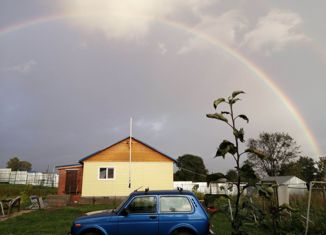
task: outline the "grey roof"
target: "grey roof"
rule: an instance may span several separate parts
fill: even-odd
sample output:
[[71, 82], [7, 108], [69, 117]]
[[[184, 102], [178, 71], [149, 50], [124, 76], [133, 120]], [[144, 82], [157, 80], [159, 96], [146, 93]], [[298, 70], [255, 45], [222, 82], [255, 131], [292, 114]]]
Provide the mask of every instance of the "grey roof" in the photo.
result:
[[54, 167], [56, 168], [71, 167], [83, 166], [81, 165], [83, 164], [78, 163], [74, 164], [72, 164], [60, 165]]
[[270, 177], [266, 177], [261, 180], [262, 181], [275, 181], [279, 184], [282, 184], [289, 183], [288, 181], [295, 179], [300, 181], [304, 182], [303, 180], [295, 176], [268, 176]]

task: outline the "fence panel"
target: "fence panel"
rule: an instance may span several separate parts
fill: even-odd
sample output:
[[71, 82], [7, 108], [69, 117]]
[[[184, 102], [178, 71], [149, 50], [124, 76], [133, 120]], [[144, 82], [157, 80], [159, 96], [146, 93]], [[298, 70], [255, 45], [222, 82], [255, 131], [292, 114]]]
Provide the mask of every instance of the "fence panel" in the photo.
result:
[[5, 169], [0, 169], [0, 183], [19, 184], [39, 185], [43, 186], [54, 187], [58, 187], [58, 182], [59, 178], [58, 174], [54, 173], [29, 172], [25, 171], [12, 171], [8, 168], [3, 168]]

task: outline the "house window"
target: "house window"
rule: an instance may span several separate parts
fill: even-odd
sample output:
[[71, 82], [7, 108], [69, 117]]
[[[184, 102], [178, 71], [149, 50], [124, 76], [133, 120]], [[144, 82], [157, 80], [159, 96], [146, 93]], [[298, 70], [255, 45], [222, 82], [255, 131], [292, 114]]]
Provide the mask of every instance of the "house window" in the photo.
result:
[[103, 167], [99, 168], [99, 179], [114, 179], [114, 168], [110, 167]]

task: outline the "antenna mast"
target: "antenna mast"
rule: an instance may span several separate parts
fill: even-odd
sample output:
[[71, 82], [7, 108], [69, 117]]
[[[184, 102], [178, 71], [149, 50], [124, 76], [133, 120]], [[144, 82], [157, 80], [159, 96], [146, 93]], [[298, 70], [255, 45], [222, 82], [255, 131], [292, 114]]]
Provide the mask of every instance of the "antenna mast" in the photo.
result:
[[129, 182], [128, 187], [131, 188], [131, 159], [132, 143], [132, 118], [130, 118], [130, 129], [129, 144]]

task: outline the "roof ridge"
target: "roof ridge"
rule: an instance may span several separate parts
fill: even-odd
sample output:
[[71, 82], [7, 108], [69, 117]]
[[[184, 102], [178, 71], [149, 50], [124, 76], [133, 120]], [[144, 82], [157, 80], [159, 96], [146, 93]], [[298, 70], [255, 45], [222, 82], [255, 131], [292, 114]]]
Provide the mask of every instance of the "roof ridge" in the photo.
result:
[[[83, 164], [83, 160], [84, 161], [95, 155], [108, 149], [126, 140], [130, 138], [130, 137], [130, 136], [127, 137], [107, 147], [97, 151], [93, 153], [88, 155], [85, 157], [80, 159], [79, 162], [79, 163]], [[175, 163], [176, 163], [176, 161], [175, 159], [171, 157], [166, 154], [165, 154], [149, 145], [138, 139], [134, 137], [131, 137], [132, 139], [133, 139], [149, 148], [159, 153], [165, 157], [171, 160]]]

